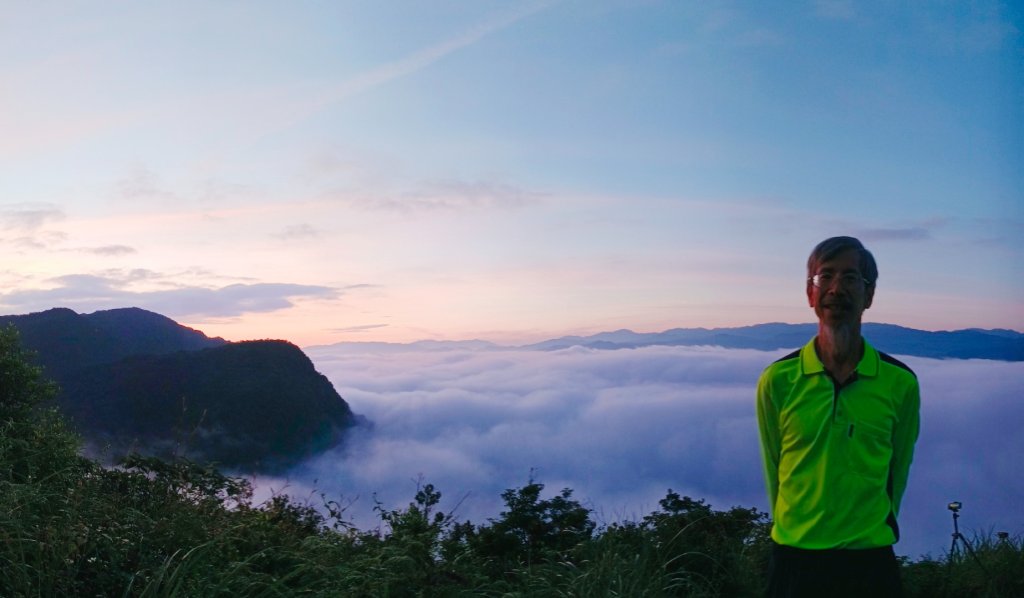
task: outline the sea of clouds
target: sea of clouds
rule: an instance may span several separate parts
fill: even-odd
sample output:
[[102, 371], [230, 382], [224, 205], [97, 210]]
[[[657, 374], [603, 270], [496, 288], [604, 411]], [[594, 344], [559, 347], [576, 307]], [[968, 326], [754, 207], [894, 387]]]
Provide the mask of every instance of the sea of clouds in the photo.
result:
[[[668, 489], [706, 501], [718, 510], [737, 505], [767, 510], [754, 410], [754, 385], [764, 366], [788, 351], [769, 352], [702, 347], [649, 347], [606, 351], [577, 347], [556, 351], [402, 348], [349, 344], [307, 349], [308, 354], [355, 411], [374, 424], [353, 434], [346, 446], [323, 455], [290, 472], [287, 479], [256, 479], [260, 493], [285, 491], [297, 497], [321, 491], [349, 506], [346, 516], [361, 529], [376, 529], [375, 500], [390, 510], [408, 505], [419, 483], [433, 483], [444, 495], [441, 507], [462, 519], [482, 523], [502, 511], [501, 491], [525, 485], [532, 477], [546, 486], [545, 497], [567, 486], [601, 523], [640, 518], [655, 510]], [[951, 499], [964, 502], [961, 521], [964, 531], [1008, 531], [1015, 536], [1024, 532], [1022, 460], [1024, 456], [1024, 400], [1024, 363], [903, 357], [919, 376], [923, 395], [921, 435], [900, 519], [903, 535], [896, 552], [915, 559], [924, 554], [940, 555], [949, 547], [952, 521], [946, 506]]]

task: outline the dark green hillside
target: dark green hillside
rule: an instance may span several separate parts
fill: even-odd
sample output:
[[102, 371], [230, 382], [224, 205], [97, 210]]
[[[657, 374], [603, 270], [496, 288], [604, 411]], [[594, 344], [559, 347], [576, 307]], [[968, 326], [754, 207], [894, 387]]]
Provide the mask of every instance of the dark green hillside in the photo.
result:
[[341, 441], [344, 430], [356, 423], [350, 408], [298, 347], [283, 341], [249, 341], [196, 351], [130, 357], [119, 362], [90, 367], [65, 387], [61, 405], [78, 429], [89, 431], [87, 436], [111, 442], [118, 449], [132, 443], [162, 455], [185, 449], [191, 457], [211, 460], [231, 468], [272, 470], [292, 465]]
[[356, 420], [349, 407], [297, 346], [281, 341], [230, 343], [176, 323], [165, 316], [133, 307], [83, 314], [58, 308], [32, 314], [0, 317], [0, 327], [11, 325], [17, 330], [25, 348], [35, 353], [35, 360], [60, 387], [54, 399], [78, 432], [88, 441], [116, 457], [130, 449], [157, 455], [181, 454], [249, 471], [275, 471], [337, 444]]

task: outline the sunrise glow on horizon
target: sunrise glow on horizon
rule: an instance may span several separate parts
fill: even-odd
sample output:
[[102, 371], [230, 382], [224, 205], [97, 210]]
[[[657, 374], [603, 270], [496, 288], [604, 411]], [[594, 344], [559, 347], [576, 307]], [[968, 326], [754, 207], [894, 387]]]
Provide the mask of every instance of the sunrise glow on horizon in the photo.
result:
[[924, 329], [1024, 328], [1024, 85], [1021, 7], [999, 2], [909, 5], [835, 0], [786, 4], [582, 1], [452, 1], [424, 3], [177, 2], [84, 4], [0, 3], [0, 249], [0, 313], [14, 315], [65, 306], [82, 313], [136, 305], [227, 340], [283, 338], [304, 346], [341, 342], [476, 338], [511, 344], [625, 328], [637, 331], [814, 321], [803, 290], [805, 256], [818, 241], [838, 233], [859, 236], [880, 262], [879, 294], [864, 319]]

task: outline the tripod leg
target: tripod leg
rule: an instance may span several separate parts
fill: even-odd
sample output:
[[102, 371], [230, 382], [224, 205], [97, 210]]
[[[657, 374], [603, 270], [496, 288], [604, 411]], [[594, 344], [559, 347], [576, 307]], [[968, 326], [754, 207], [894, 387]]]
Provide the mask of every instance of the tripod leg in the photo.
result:
[[987, 569], [983, 564], [973, 549], [971, 545], [963, 535], [959, 533], [959, 538], [964, 545], [968, 554], [972, 557], [981, 569], [987, 573], [989, 573]]
[[959, 560], [960, 552], [957, 541], [958, 539], [958, 534], [954, 532], [951, 545], [949, 552], [948, 562], [951, 566], [955, 562]]

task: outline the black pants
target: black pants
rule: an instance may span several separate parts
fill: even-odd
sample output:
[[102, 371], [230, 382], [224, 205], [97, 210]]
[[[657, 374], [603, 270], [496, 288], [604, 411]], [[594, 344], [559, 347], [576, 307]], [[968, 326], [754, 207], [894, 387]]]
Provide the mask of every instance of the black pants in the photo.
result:
[[879, 548], [856, 550], [807, 550], [774, 544], [769, 569], [769, 582], [766, 594], [767, 598], [805, 598], [836, 597], [900, 598], [902, 594], [899, 565], [891, 546]]

